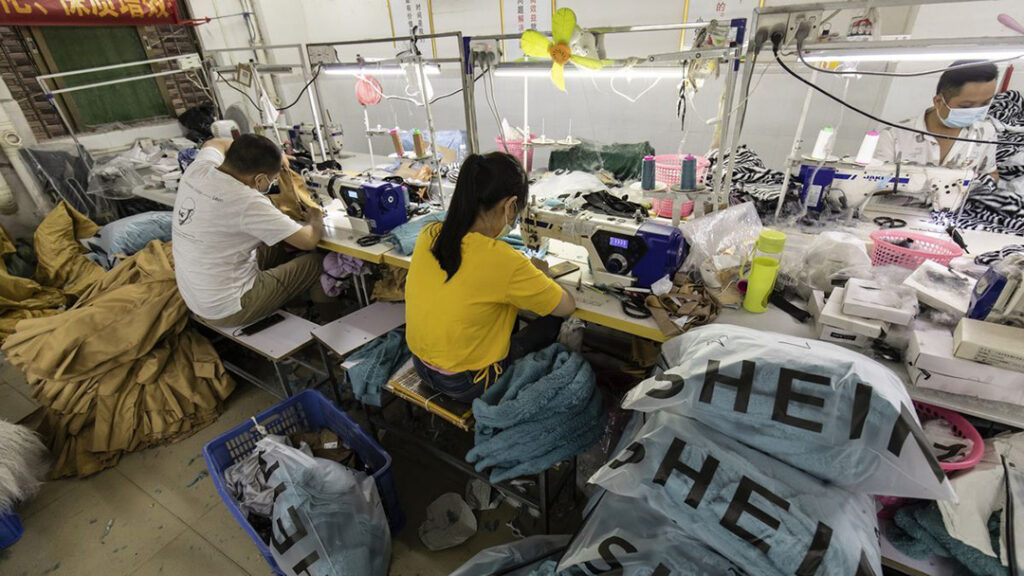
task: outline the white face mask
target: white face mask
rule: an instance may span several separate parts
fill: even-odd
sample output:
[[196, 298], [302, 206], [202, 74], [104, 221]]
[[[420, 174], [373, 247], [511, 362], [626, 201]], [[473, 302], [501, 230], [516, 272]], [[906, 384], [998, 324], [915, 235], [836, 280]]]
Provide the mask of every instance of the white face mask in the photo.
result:
[[502, 229], [497, 238], [502, 238], [508, 236], [516, 226], [518, 226], [520, 218], [520, 214], [516, 214], [511, 224], [506, 220], [506, 221]]
[[988, 105], [980, 107], [968, 108], [951, 108], [942, 96], [942, 100], [948, 111], [948, 115], [945, 119], [940, 116], [940, 121], [946, 126], [952, 128], [965, 128], [970, 126], [985, 118], [989, 109]]

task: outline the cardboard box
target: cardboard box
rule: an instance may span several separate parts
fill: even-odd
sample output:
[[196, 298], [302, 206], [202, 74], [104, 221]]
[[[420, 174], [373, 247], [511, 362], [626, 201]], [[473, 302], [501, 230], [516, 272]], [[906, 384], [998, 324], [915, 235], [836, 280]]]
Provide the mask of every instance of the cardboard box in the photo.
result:
[[844, 314], [888, 322], [895, 325], [906, 326], [916, 317], [918, 310], [916, 291], [912, 288], [901, 286], [893, 287], [885, 286], [875, 281], [860, 279], [850, 279], [846, 285], [842, 310]]
[[1024, 329], [967, 318], [962, 318], [954, 333], [954, 343], [953, 352], [956, 357], [1024, 373]]
[[823, 291], [813, 290], [811, 296], [808, 301], [808, 311], [816, 321], [819, 318], [825, 306], [825, 295]]
[[925, 260], [902, 284], [916, 290], [920, 302], [932, 308], [959, 316], [965, 316], [969, 308], [971, 297], [976, 283], [974, 279], [929, 260]]
[[842, 306], [845, 299], [845, 290], [841, 288], [835, 288], [828, 300], [819, 318], [819, 323], [842, 329], [848, 332], [874, 339], [882, 336], [889, 327], [888, 323], [878, 320], [867, 319], [849, 315], [843, 313]]
[[858, 348], [865, 348], [869, 346], [874, 339], [848, 331], [844, 329], [817, 322], [817, 327], [818, 339], [823, 341], [846, 345]]
[[930, 388], [952, 393], [1015, 404], [1024, 404], [1024, 373], [1008, 370], [955, 357], [953, 353], [954, 341], [952, 332], [947, 328], [919, 321], [911, 335], [906, 360], [913, 383], [923, 388]]
[[936, 372], [921, 370], [912, 366], [908, 366], [908, 370], [913, 386], [923, 389], [930, 389], [948, 393], [991, 401], [1024, 406], [1024, 385], [1020, 386], [1007, 385], [1000, 383], [989, 383], [950, 376]]

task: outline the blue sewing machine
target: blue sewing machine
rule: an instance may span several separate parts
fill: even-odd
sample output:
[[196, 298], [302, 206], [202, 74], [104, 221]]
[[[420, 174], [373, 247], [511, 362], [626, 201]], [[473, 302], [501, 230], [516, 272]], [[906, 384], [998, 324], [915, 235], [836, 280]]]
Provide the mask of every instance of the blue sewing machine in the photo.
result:
[[972, 319], [1011, 325], [1024, 326], [1024, 255], [1014, 254], [992, 265], [975, 286], [967, 316]]
[[520, 227], [524, 241], [528, 248], [539, 249], [544, 238], [551, 238], [582, 246], [587, 250], [595, 284], [608, 286], [649, 288], [653, 283], [666, 276], [672, 277], [681, 265], [687, 254], [685, 241], [679, 229], [658, 223], [585, 212], [570, 213], [563, 209], [551, 209], [529, 206]]
[[404, 186], [390, 182], [357, 178], [333, 172], [311, 172], [304, 175], [307, 185], [315, 199], [326, 209], [335, 200], [340, 201], [357, 231], [379, 234], [385, 234], [408, 221], [408, 193]]

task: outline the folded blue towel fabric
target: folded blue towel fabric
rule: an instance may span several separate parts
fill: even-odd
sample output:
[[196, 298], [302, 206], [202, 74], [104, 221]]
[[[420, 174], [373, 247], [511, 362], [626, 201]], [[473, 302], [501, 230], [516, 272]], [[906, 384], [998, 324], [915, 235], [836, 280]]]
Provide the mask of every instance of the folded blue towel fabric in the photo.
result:
[[557, 343], [515, 362], [480, 398], [474, 400], [473, 411], [476, 422], [475, 445], [465, 458], [480, 472], [491, 468], [490, 480], [496, 482], [541, 472], [555, 464], [583, 452], [600, 439], [604, 431], [606, 416], [602, 409], [600, 391], [596, 388], [593, 370], [581, 355], [570, 352]]
[[[937, 505], [932, 502], [927, 504], [905, 506], [899, 509], [894, 518], [894, 526], [888, 533], [889, 540], [895, 548], [914, 558], [925, 558], [933, 555], [952, 559], [961, 565], [956, 573], [965, 575], [984, 576], [1005, 576], [1008, 572], [999, 559], [990, 556], [952, 537], [946, 528]], [[989, 520], [989, 530], [994, 551], [1000, 550], [1001, 518], [1000, 512], [995, 512]]]
[[393, 229], [385, 239], [394, 246], [401, 255], [409, 255], [413, 253], [417, 239], [421, 231], [426, 225], [437, 222], [443, 222], [448, 212], [442, 211], [428, 214], [414, 219]]
[[350, 357], [349, 360], [361, 360], [348, 371], [347, 375], [354, 395], [361, 403], [381, 407], [381, 390], [390, 376], [412, 357], [405, 339], [405, 327], [403, 326], [369, 343]]

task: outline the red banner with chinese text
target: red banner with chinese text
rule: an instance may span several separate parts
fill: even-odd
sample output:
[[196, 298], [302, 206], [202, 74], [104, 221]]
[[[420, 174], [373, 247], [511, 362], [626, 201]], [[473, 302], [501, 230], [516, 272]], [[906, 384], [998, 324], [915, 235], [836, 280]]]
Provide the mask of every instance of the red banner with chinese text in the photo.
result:
[[0, 25], [35, 26], [112, 26], [125, 25], [130, 26], [172, 24], [180, 24], [177, 0], [0, 0]]

